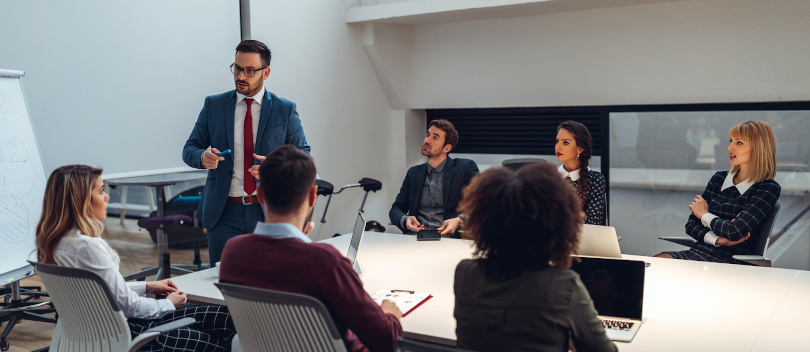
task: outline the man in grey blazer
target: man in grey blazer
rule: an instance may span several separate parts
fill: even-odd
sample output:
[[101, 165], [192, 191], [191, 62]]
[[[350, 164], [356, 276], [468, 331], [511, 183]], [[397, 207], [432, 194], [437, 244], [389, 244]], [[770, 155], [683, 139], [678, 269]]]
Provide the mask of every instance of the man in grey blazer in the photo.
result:
[[235, 62], [231, 66], [236, 89], [222, 94], [207, 97], [194, 127], [183, 149], [183, 160], [188, 166], [209, 170], [197, 215], [208, 232], [209, 255], [212, 266], [218, 261], [227, 240], [241, 234], [253, 232], [257, 222], [263, 220], [263, 211], [256, 197], [256, 186], [258, 182], [258, 166], [266, 155], [281, 145], [292, 144], [310, 153], [309, 147], [294, 103], [265, 90], [264, 81], [269, 77], [271, 52], [263, 43], [253, 40], [244, 40], [236, 47]]
[[411, 167], [408, 171], [398, 194], [389, 213], [390, 221], [401, 229], [403, 233], [416, 232], [423, 230], [438, 230], [443, 236], [448, 235], [459, 239], [458, 229], [461, 220], [458, 213], [457, 208], [462, 196], [462, 189], [479, 171], [475, 161], [460, 158], [456, 159], [450, 158], [448, 155], [458, 143], [459, 137], [457, 131], [451, 122], [443, 119], [430, 121], [422, 149], [422, 155], [427, 156], [427, 163]]

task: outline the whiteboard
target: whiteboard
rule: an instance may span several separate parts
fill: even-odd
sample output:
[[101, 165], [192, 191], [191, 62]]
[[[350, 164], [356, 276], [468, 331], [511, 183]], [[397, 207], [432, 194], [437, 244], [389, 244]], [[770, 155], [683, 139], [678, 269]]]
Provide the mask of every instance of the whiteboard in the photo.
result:
[[22, 85], [21, 71], [0, 70], [0, 259], [0, 285], [11, 283], [31, 274], [30, 266], [26, 261], [35, 249], [35, 230], [41, 214], [46, 178], [40, 150]]

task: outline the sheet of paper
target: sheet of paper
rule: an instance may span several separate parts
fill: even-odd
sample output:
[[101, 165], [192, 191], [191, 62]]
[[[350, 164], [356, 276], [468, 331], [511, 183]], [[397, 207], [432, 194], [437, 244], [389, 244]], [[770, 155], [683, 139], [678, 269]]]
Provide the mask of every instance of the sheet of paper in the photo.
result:
[[404, 316], [423, 302], [431, 297], [431, 294], [427, 293], [409, 291], [399, 290], [379, 290], [371, 297], [377, 304], [381, 304], [383, 300], [388, 299], [395, 303], [402, 312]]

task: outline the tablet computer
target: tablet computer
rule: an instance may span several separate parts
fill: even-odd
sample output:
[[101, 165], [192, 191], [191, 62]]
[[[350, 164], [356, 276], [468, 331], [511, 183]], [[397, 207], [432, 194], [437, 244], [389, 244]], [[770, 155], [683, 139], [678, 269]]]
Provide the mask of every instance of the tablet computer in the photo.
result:
[[432, 230], [422, 230], [418, 231], [417, 236], [417, 240], [420, 241], [425, 241], [440, 240], [441, 236], [440, 232], [434, 229]]

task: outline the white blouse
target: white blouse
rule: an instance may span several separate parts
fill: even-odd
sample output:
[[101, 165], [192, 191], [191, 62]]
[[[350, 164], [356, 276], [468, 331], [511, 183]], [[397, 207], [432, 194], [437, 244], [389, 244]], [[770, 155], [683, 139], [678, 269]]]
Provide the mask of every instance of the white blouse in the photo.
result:
[[72, 229], [65, 234], [56, 246], [54, 253], [55, 262], [61, 266], [85, 269], [99, 274], [107, 283], [126, 317], [140, 319], [155, 319], [160, 318], [175, 310], [174, 305], [167, 299], [156, 300], [144, 296], [146, 288], [146, 282], [125, 282], [119, 271], [119, 262], [115, 253], [103, 238], [94, 238], [83, 234], [77, 229]]

